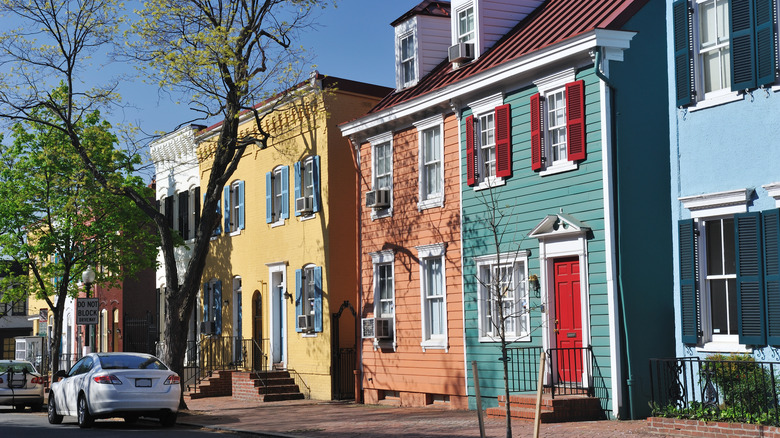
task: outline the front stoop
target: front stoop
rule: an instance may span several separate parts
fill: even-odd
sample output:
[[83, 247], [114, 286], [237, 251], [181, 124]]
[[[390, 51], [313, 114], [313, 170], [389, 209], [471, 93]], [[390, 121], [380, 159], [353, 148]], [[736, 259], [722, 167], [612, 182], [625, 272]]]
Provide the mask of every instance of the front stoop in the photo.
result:
[[288, 371], [284, 370], [275, 370], [271, 371], [256, 373], [244, 372], [234, 372], [232, 384], [232, 398], [239, 400], [268, 402], [275, 401], [304, 399], [305, 398]]
[[184, 397], [191, 399], [197, 399], [211, 397], [230, 396], [232, 392], [232, 371], [216, 371], [196, 385], [189, 385], [185, 388]]
[[[605, 418], [598, 398], [585, 395], [559, 395], [553, 399], [550, 394], [545, 393], [542, 397], [540, 419], [542, 423], [550, 423], [600, 420]], [[532, 422], [535, 418], [536, 400], [536, 394], [510, 395], [510, 416], [519, 420]], [[505, 418], [505, 396], [499, 396], [499, 407], [487, 408], [486, 413], [489, 418]]]

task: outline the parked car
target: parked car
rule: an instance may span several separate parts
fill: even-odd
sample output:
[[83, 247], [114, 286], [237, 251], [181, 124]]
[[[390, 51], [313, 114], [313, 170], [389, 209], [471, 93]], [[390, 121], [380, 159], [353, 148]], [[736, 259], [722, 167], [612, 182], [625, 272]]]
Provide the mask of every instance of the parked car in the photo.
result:
[[49, 394], [48, 407], [48, 421], [52, 424], [60, 424], [65, 416], [76, 416], [80, 427], [90, 427], [96, 419], [120, 417], [131, 423], [137, 421], [140, 416], [157, 417], [165, 428], [173, 426], [176, 421], [181, 394], [180, 377], [154, 356], [140, 353], [93, 353], [85, 356], [80, 360], [67, 372], [62, 370], [55, 373]]
[[27, 361], [13, 360], [0, 360], [0, 405], [11, 405], [18, 410], [23, 410], [25, 406], [29, 406], [34, 410], [40, 410], [43, 404], [44, 398], [44, 379], [36, 370], [32, 363]]

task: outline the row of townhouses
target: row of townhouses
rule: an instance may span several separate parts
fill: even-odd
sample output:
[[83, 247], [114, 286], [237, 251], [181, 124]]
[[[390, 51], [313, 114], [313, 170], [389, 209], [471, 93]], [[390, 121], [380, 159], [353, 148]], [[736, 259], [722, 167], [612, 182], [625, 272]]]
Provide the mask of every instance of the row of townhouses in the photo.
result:
[[[582, 390], [597, 402], [596, 416], [611, 418], [648, 416], [653, 395], [653, 359], [682, 357], [703, 358], [713, 353], [748, 353], [758, 360], [780, 361], [780, 172], [777, 2], [773, 0], [454, 0], [450, 2], [426, 0], [394, 21], [396, 85], [391, 89], [315, 73], [292, 97], [258, 104], [264, 130], [273, 134], [269, 149], [248, 148], [219, 206], [223, 221], [213, 235], [198, 304], [191, 317], [189, 361], [202, 361], [206, 339], [217, 340], [229, 363], [292, 371], [313, 399], [356, 398], [364, 402], [475, 409], [477, 388], [487, 406], [496, 406], [504, 392], [504, 363], [509, 364], [511, 392], [535, 392], [541, 352], [548, 354], [543, 383]], [[186, 126], [151, 144], [159, 205], [184, 240], [177, 260], [184, 268], [200, 212], [200, 187], [208, 182], [211, 145], [221, 126]], [[257, 129], [254, 117], [241, 121], [244, 134]], [[164, 289], [164, 270], [157, 270], [156, 290]], [[156, 312], [165, 311], [158, 291]]]

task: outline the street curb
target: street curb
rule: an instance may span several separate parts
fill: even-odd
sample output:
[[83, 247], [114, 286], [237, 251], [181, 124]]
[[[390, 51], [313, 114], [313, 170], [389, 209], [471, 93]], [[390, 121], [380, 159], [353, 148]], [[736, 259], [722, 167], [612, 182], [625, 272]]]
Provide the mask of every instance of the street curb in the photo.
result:
[[177, 421], [176, 424], [179, 425], [204, 429], [208, 429], [225, 432], [229, 432], [260, 437], [275, 438], [299, 438], [299, 436], [280, 433], [273, 432], [251, 431], [222, 426], [208, 425]]

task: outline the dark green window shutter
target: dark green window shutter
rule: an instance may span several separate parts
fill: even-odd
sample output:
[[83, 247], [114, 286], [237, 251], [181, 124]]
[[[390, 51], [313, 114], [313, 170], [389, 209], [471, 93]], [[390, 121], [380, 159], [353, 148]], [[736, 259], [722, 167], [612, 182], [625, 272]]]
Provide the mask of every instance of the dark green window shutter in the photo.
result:
[[699, 312], [699, 289], [697, 279], [697, 228], [693, 219], [680, 220], [678, 224], [679, 236], [680, 282], [681, 300], [682, 341], [686, 344], [695, 345], [699, 343], [701, 335]]
[[775, 83], [775, 28], [774, 24], [775, 10], [775, 0], [755, 0], [755, 40], [756, 62], [756, 86], [765, 86]]
[[675, 0], [673, 3], [674, 60], [676, 87], [676, 106], [680, 107], [690, 105], [693, 101], [693, 74], [691, 38], [691, 21], [688, 0]]
[[766, 345], [766, 338], [764, 304], [764, 293], [762, 269], [761, 216], [760, 212], [749, 212], [735, 215], [736, 264], [737, 306], [739, 329], [739, 343], [750, 345]]
[[764, 263], [764, 280], [766, 299], [767, 341], [769, 345], [777, 346], [780, 345], [780, 209], [774, 209], [762, 212], [763, 231]]
[[730, 32], [731, 70], [731, 91], [739, 91], [756, 87], [755, 72], [754, 22], [752, 0], [731, 0], [729, 4], [730, 14]]

